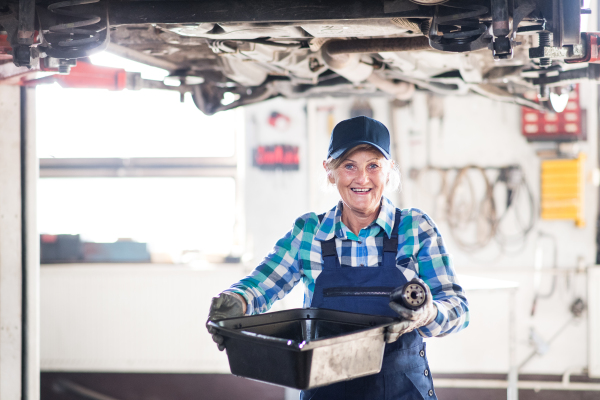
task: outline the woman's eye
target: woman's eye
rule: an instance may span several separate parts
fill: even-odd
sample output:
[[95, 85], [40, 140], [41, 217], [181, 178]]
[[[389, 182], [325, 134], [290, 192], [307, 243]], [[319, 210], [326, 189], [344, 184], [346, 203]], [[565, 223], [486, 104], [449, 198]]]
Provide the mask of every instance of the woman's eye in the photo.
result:
[[352, 164], [348, 164], [343, 167], [347, 170], [351, 170], [353, 167], [353, 165]]
[[377, 164], [371, 164], [369, 167], [369, 168], [374, 169], [378, 168], [380, 166]]

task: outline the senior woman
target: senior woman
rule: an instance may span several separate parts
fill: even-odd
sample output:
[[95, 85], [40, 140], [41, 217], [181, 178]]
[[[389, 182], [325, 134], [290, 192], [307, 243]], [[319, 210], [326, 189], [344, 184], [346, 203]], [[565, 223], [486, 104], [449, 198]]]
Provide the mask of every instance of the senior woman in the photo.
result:
[[[302, 280], [305, 286], [304, 307], [317, 307], [351, 312], [400, 317], [400, 321], [388, 329], [381, 373], [301, 392], [301, 400], [368, 399], [436, 399], [422, 337], [442, 336], [461, 330], [468, 325], [468, 303], [457, 281], [452, 263], [439, 232], [433, 221], [419, 209], [398, 209], [382, 194], [385, 188], [399, 178], [390, 155], [390, 136], [386, 127], [378, 121], [362, 116], [340, 122], [333, 130], [327, 158], [323, 163], [329, 182], [335, 185], [342, 200], [326, 214], [308, 213], [298, 218], [289, 232], [277, 242], [274, 249], [252, 273], [213, 299], [209, 315], [211, 320], [265, 312]], [[389, 300], [390, 291], [415, 278], [421, 279], [428, 293], [426, 305], [415, 312]], [[213, 338], [222, 350], [223, 337], [213, 334]]]

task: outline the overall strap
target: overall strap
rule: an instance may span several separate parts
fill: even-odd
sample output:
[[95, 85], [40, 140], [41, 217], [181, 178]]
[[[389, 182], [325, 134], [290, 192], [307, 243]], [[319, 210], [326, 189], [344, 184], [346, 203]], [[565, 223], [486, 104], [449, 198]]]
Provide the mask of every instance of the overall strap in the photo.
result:
[[401, 210], [397, 208], [395, 214], [395, 222], [392, 231], [391, 237], [388, 238], [388, 236], [384, 234], [383, 243], [383, 259], [382, 265], [386, 267], [395, 267], [396, 263], [396, 258], [398, 250], [398, 232], [401, 216]]
[[[336, 247], [335, 236], [331, 239], [326, 241], [321, 242], [322, 255], [324, 263], [323, 267], [332, 269], [336, 268], [336, 264], [339, 264], [339, 260], [338, 260]], [[325, 213], [318, 215], [319, 222], [321, 223], [325, 215]]]
[[335, 268], [339, 263], [337, 254], [335, 236], [331, 239], [326, 241], [321, 242], [321, 246], [322, 254], [324, 265], [323, 264], [324, 269]]

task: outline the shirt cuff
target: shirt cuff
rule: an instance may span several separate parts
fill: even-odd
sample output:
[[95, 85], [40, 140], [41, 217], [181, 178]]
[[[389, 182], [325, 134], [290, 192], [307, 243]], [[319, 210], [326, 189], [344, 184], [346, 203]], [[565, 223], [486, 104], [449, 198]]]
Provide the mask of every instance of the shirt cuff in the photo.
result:
[[424, 337], [433, 337], [439, 335], [441, 332], [441, 328], [445, 319], [446, 319], [444, 314], [442, 310], [436, 301], [432, 301], [437, 310], [437, 314], [434, 320], [429, 324], [421, 327], [417, 329], [420, 335]]

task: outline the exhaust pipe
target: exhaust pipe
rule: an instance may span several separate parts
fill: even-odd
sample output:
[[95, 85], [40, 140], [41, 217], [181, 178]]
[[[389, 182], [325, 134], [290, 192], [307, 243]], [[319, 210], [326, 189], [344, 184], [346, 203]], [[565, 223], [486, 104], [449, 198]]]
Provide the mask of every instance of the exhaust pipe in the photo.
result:
[[370, 39], [334, 40], [326, 42], [321, 49], [321, 55], [327, 67], [341, 76], [356, 84], [367, 81], [382, 91], [392, 95], [397, 99], [405, 101], [413, 97], [415, 90], [414, 84], [406, 82], [395, 83], [385, 79], [374, 72], [373, 61], [368, 55], [359, 53], [375, 53], [389, 51], [407, 51], [430, 48], [428, 38], [424, 37], [408, 38]]
[[416, 37], [387, 38], [371, 39], [334, 40], [329, 41], [323, 46], [324, 50], [328, 55], [333, 56], [344, 54], [365, 53], [394, 52], [412, 51], [432, 49], [429, 43], [429, 38], [422, 36]]

